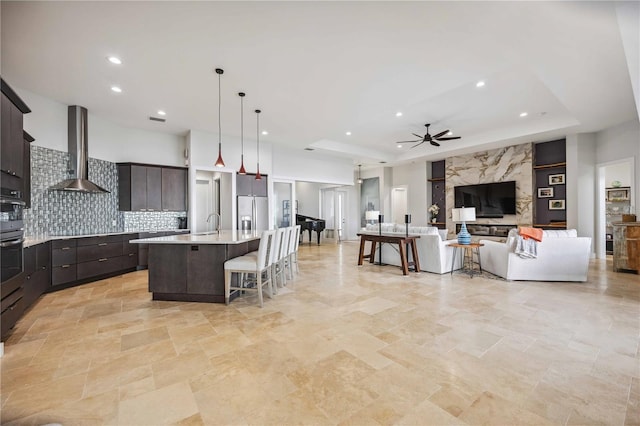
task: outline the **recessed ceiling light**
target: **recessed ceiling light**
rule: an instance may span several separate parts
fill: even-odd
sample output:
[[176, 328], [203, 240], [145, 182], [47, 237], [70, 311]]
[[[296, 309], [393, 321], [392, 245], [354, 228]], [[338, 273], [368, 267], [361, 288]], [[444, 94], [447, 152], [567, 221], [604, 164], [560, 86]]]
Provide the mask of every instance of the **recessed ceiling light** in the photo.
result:
[[348, 130], [345, 134], [348, 136], [350, 136], [352, 133], [349, 131]]
[[268, 135], [268, 131], [264, 130], [260, 133], [263, 135]]
[[112, 63], [112, 64], [121, 65], [122, 63], [122, 62], [118, 57], [112, 56], [107, 57], [108, 61]]
[[479, 81], [476, 83], [476, 87], [481, 88], [479, 87], [483, 87], [485, 86], [485, 82], [483, 81]]
[[400, 144], [396, 147], [401, 148], [402, 148], [402, 145]]
[[159, 110], [157, 111], [158, 115], [165, 116], [166, 114], [166, 112], [162, 110]]
[[449, 136], [453, 135], [452, 131], [449, 131], [447, 134], [447, 136]]
[[527, 112], [523, 112], [518, 116], [522, 117], [526, 117], [528, 114]]
[[120, 93], [122, 92], [122, 89], [120, 87], [116, 86], [112, 86], [111, 89], [113, 92]]
[[396, 113], [396, 117], [400, 117], [404, 114], [403, 113], [399, 111], [399, 112]]

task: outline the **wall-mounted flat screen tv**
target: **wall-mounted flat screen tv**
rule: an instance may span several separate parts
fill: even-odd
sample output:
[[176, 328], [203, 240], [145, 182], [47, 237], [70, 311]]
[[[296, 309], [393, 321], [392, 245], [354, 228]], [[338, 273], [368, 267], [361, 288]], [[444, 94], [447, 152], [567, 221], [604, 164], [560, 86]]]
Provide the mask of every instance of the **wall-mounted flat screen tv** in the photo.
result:
[[476, 207], [476, 218], [491, 218], [502, 217], [508, 214], [516, 214], [516, 181], [507, 181], [494, 183], [460, 186], [454, 187], [455, 203], [455, 208], [466, 207]]

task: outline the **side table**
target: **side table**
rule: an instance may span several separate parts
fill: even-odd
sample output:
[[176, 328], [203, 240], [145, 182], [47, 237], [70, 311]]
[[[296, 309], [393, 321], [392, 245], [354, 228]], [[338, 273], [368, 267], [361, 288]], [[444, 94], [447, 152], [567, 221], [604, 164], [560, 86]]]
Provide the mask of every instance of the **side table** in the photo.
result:
[[[453, 247], [454, 251], [452, 261], [451, 275], [453, 275], [454, 268], [455, 264], [456, 254], [459, 248], [464, 249], [463, 258], [463, 263], [462, 267], [463, 271], [468, 272], [472, 279], [474, 274], [481, 274], [482, 272], [481, 260], [479, 248], [485, 244], [477, 243], [464, 244], [454, 243], [450, 243], [447, 245]], [[474, 269], [473, 252], [474, 248], [475, 249], [478, 261], [479, 271]]]

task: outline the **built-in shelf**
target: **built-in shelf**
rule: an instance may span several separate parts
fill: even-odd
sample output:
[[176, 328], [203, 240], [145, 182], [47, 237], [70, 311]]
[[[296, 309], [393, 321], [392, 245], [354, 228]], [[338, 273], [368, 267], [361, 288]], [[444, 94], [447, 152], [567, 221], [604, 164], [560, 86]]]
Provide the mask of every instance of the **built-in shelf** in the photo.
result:
[[445, 181], [445, 178], [443, 177], [439, 177], [441, 178], [429, 178], [428, 181], [431, 182], [436, 182]]
[[554, 222], [556, 223], [540, 224], [536, 224], [532, 225], [535, 227], [544, 228], [550, 228], [548, 227], [555, 228], [559, 228], [566, 229], [566, 222]]
[[545, 169], [553, 168], [566, 167], [566, 162], [561, 162], [557, 163], [549, 164], [537, 165], [533, 166], [533, 168], [534, 170]]

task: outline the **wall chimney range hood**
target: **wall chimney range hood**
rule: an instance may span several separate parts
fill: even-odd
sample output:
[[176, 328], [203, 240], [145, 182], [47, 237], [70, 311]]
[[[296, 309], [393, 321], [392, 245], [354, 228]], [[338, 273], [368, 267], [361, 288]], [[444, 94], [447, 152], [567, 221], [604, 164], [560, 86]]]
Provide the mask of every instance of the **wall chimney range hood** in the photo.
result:
[[86, 108], [79, 106], [68, 106], [68, 133], [69, 173], [72, 177], [50, 187], [49, 190], [55, 190], [72, 191], [94, 193], [108, 193], [110, 192], [88, 180], [88, 113]]

